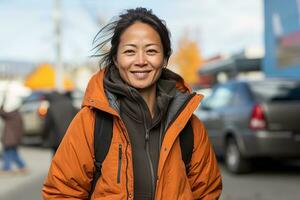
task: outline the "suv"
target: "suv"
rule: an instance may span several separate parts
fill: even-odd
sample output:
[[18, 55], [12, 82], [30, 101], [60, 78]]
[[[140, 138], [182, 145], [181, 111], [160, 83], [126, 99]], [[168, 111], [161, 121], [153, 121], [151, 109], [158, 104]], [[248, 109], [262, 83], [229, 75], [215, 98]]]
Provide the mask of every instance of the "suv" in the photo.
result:
[[206, 128], [216, 154], [224, 157], [226, 166], [231, 173], [243, 173], [251, 171], [251, 158], [260, 157], [269, 157], [282, 158], [293, 157], [300, 158], [300, 81], [295, 80], [275, 79], [266, 79], [259, 81], [231, 81], [227, 83], [218, 85], [213, 89], [212, 93], [199, 107], [195, 113], [203, 122]]

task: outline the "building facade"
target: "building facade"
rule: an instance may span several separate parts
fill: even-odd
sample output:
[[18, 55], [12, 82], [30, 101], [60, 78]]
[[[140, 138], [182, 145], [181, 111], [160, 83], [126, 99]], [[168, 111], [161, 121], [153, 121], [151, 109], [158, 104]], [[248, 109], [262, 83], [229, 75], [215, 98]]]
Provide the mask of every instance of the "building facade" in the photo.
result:
[[22, 79], [36, 67], [36, 65], [35, 63], [19, 61], [14, 61], [0, 60], [0, 80]]
[[265, 38], [265, 56], [263, 62], [263, 71], [267, 77], [279, 77], [296, 78], [300, 78], [300, 0], [264, 0], [264, 8], [265, 30], [264, 36]]

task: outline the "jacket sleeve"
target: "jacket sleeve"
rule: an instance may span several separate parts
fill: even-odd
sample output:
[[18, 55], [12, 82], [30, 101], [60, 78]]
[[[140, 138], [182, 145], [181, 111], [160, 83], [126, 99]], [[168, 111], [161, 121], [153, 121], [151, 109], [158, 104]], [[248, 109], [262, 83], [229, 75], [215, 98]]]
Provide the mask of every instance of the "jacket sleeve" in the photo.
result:
[[220, 197], [222, 189], [222, 183], [221, 176], [217, 161], [213, 150], [209, 140], [204, 126], [200, 120], [196, 116], [192, 116], [192, 123], [194, 134], [194, 146], [192, 158], [188, 176], [190, 184], [192, 188], [194, 199], [209, 200], [216, 200]]
[[48, 139], [51, 132], [51, 129], [53, 129], [54, 125], [52, 117], [50, 113], [51, 109], [51, 107], [49, 107], [46, 115], [44, 119], [43, 134], [42, 136], [44, 140]]
[[42, 195], [45, 200], [49, 199], [53, 200], [58, 199], [87, 199], [90, 188], [93, 175], [94, 166], [93, 157], [93, 137], [94, 117], [93, 113], [90, 109], [85, 107], [77, 114], [71, 123], [53, 159], [47, 176], [44, 183], [42, 191]]

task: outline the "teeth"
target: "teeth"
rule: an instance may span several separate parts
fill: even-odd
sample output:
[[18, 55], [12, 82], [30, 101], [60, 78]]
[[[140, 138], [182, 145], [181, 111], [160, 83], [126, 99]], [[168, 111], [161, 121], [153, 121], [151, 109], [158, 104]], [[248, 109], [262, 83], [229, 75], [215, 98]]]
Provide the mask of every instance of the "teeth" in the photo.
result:
[[148, 73], [150, 71], [135, 71], [132, 73]]
[[149, 73], [149, 71], [144, 71], [142, 72], [132, 72], [134, 76], [138, 79], [143, 79], [147, 78], [147, 77]]

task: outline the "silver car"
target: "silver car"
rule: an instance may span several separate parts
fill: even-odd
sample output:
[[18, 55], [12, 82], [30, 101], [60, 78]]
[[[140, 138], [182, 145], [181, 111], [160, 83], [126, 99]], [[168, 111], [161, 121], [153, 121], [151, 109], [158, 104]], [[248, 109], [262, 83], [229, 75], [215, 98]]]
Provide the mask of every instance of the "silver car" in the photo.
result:
[[38, 91], [37, 92], [33, 92], [32, 94], [25, 98], [22, 105], [20, 109], [20, 112], [22, 116], [24, 127], [23, 141], [22, 142], [26, 144], [41, 144], [43, 141], [43, 135], [42, 131], [44, 126], [44, 118], [47, 112], [47, 111], [49, 104], [47, 100], [46, 99], [46, 94], [49, 92]]
[[206, 127], [211, 141], [217, 154], [224, 157], [226, 166], [231, 173], [243, 173], [251, 171], [252, 158], [263, 157], [286, 158], [300, 158], [300, 81], [295, 80], [275, 79], [267, 79], [259, 81], [233, 81], [223, 84], [218, 85], [214, 88], [212, 93], [198, 109], [195, 113], [202, 120]]
[[[44, 140], [43, 130], [44, 126], [45, 118], [49, 104], [48, 100], [46, 100], [46, 96], [51, 91], [33, 91], [32, 94], [25, 98], [22, 105], [20, 109], [20, 113], [21, 113], [24, 125], [24, 132], [22, 140], [22, 143], [25, 144], [47, 145]], [[73, 92], [72, 91], [71, 96], [73, 103], [76, 108], [80, 109], [83, 96], [83, 92], [77, 90]]]

